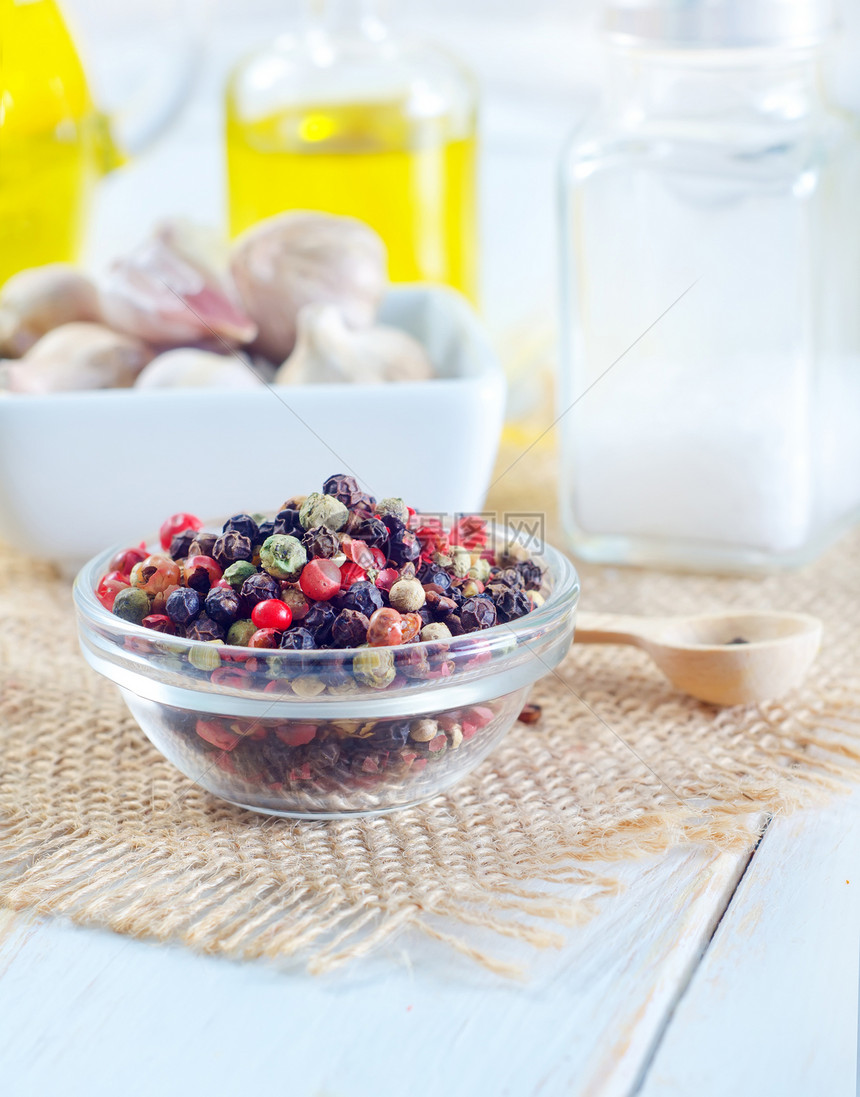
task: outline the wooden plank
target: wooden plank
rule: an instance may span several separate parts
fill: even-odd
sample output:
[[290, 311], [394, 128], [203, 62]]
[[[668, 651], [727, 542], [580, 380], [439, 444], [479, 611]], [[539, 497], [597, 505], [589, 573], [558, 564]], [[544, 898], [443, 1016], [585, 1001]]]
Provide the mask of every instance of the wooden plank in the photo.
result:
[[699, 969], [679, 1005], [640, 1090], [641, 1097], [723, 1097], [727, 1094], [790, 1097], [854, 1097], [857, 1092], [858, 948], [860, 941], [860, 792], [821, 809], [775, 820], [767, 831]]
[[4, 1097], [25, 1097], [62, 1091], [65, 1097], [114, 1097], [121, 1082], [124, 1097], [201, 1093], [209, 1097], [255, 1091], [305, 1097], [496, 1097], [595, 1095], [621, 1097], [627, 1093], [736, 884], [747, 857], [675, 851], [663, 858], [621, 867], [628, 891], [608, 900], [602, 913], [585, 927], [571, 932], [567, 948], [538, 958], [530, 981], [520, 985], [496, 979], [436, 946], [408, 939], [344, 972], [321, 978], [254, 964], [241, 965], [51, 921], [6, 915], [0, 943], [0, 1083]]

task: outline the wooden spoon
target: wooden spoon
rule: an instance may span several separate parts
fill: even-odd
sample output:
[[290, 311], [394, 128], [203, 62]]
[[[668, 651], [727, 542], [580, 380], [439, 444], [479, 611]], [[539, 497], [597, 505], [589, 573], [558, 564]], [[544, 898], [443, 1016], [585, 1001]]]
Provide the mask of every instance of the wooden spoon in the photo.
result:
[[720, 705], [748, 704], [779, 697], [803, 680], [819, 649], [822, 625], [819, 619], [805, 614], [764, 611], [655, 618], [606, 614], [578, 613], [574, 640], [580, 643], [606, 643], [634, 645], [648, 652], [661, 670], [677, 688], [701, 700]]

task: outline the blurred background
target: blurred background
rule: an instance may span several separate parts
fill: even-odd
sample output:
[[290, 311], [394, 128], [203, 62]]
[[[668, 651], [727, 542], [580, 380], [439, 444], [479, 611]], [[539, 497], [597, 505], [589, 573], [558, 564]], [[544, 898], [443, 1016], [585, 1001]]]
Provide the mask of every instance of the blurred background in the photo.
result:
[[[437, 43], [459, 57], [477, 75], [480, 96], [479, 193], [481, 309], [512, 380], [511, 413], [525, 414], [542, 389], [534, 384], [534, 365], [553, 359], [557, 288], [557, 163], [565, 142], [598, 98], [601, 73], [599, 0], [392, 0], [383, 9], [398, 30]], [[135, 243], [157, 217], [182, 214], [213, 225], [225, 225], [227, 207], [224, 144], [224, 90], [230, 70], [243, 55], [300, 26], [308, 7], [297, 0], [164, 0], [65, 0], [63, 7], [76, 38], [96, 100], [140, 138], [154, 98], [160, 96], [172, 120], [152, 145], [105, 179], [99, 189], [85, 247], [86, 263], [97, 268]], [[827, 70], [833, 93], [847, 105], [860, 108], [860, 66], [855, 65], [860, 34], [860, 4], [840, 0], [841, 35]], [[185, 76], [173, 110], [169, 84], [179, 68]], [[526, 375], [532, 379], [528, 386], [516, 382]]]
[[[502, 0], [404, 0], [386, 5], [391, 21], [399, 30], [435, 42], [458, 56], [478, 77], [480, 94], [479, 211], [481, 250], [480, 298], [482, 311], [514, 381], [520, 372], [531, 375], [530, 385], [512, 387], [515, 410], [525, 412], [543, 389], [534, 384], [534, 363], [552, 361], [556, 304], [556, 170], [562, 144], [598, 95], [599, 61], [596, 0]], [[96, 99], [111, 113], [118, 108], [130, 130], [139, 125], [134, 113], [149, 113], [153, 96], [162, 95], [177, 64], [186, 70], [191, 94], [164, 132], [141, 154], [103, 180], [97, 194], [85, 249], [85, 261], [96, 269], [137, 242], [156, 218], [183, 214], [213, 225], [225, 225], [227, 211], [223, 96], [230, 69], [243, 54], [299, 27], [306, 7], [297, 0], [274, 4], [271, 0], [127, 0], [121, 5], [102, 0], [66, 0], [64, 8], [77, 39]]]

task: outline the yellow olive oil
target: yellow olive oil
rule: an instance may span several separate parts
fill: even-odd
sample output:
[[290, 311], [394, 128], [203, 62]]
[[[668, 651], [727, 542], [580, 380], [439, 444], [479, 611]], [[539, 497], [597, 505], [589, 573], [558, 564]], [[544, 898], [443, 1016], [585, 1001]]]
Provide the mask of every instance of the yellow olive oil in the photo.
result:
[[103, 168], [108, 137], [106, 123], [93, 106], [78, 53], [55, 0], [0, 0], [0, 284], [23, 267], [76, 258], [85, 226], [85, 216], [92, 189]]
[[393, 281], [423, 280], [451, 285], [475, 300], [477, 285], [475, 162], [476, 150], [473, 126], [466, 136], [452, 133], [449, 118], [410, 118], [404, 102], [390, 101], [293, 107], [252, 120], [240, 118], [228, 98], [226, 139], [231, 233], [236, 234], [265, 217], [288, 209], [310, 209], [357, 217], [371, 225], [383, 237], [389, 252], [389, 274]]

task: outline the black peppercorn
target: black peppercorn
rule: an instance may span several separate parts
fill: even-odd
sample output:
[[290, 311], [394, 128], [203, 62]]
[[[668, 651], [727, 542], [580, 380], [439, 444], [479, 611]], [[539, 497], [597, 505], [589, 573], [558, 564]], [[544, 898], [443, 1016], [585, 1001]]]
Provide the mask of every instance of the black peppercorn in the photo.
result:
[[212, 553], [216, 542], [218, 538], [216, 534], [206, 532], [198, 530], [194, 539], [189, 547], [188, 555], [202, 555], [212, 557]]
[[326, 527], [321, 526], [307, 530], [300, 538], [309, 558], [324, 558], [329, 559], [337, 555], [340, 550], [340, 543], [336, 534]]
[[254, 518], [247, 514], [242, 513], [233, 516], [224, 524], [222, 532], [225, 534], [231, 531], [234, 531], [249, 539], [252, 544], [258, 543], [259, 537], [259, 528], [258, 524]]
[[498, 584], [501, 589], [493, 591], [493, 602], [496, 608], [499, 620], [503, 622], [511, 621], [523, 616], [531, 611], [531, 604], [524, 589], [514, 589]]
[[258, 573], [248, 577], [243, 583], [241, 589], [241, 595], [250, 616], [250, 610], [258, 603], [268, 599], [280, 599], [281, 587], [277, 580], [266, 573]]
[[331, 636], [333, 645], [339, 648], [358, 647], [366, 642], [369, 619], [365, 614], [353, 609], [344, 609], [338, 614], [333, 623]]
[[288, 629], [282, 633], [279, 645], [281, 649], [288, 650], [311, 650], [317, 647], [313, 634], [307, 628], [300, 626], [296, 626]]
[[194, 589], [187, 587], [179, 587], [170, 594], [165, 605], [165, 611], [167, 615], [174, 624], [182, 626], [189, 624], [198, 616], [201, 610], [201, 600], [199, 594]]
[[360, 511], [353, 511], [350, 515], [344, 531], [355, 539], [360, 540], [372, 547], [377, 547], [385, 551], [388, 542], [389, 534], [388, 529], [381, 519]]
[[388, 559], [396, 566], [401, 566], [418, 558], [421, 550], [420, 543], [414, 532], [410, 531], [399, 519], [392, 515], [383, 515], [382, 521], [388, 531]]
[[417, 570], [417, 577], [424, 587], [431, 585], [439, 587], [442, 591], [446, 591], [450, 588], [452, 581], [451, 575], [441, 566], [429, 562], [424, 564]]
[[303, 620], [303, 625], [313, 636], [318, 647], [324, 647], [330, 639], [333, 622], [337, 614], [333, 607], [325, 603], [317, 602], [312, 606]]
[[341, 752], [340, 745], [334, 740], [327, 740], [319, 743], [314, 742], [311, 753], [312, 763], [321, 769], [329, 769], [337, 764], [339, 760]]
[[409, 720], [396, 720], [387, 722], [380, 721], [374, 729], [371, 738], [373, 743], [378, 747], [394, 750], [410, 745], [410, 729], [411, 725]]
[[169, 549], [170, 556], [175, 560], [183, 559], [190, 554], [190, 548], [197, 536], [197, 531], [189, 528], [178, 533], [172, 538]]
[[240, 617], [241, 601], [239, 595], [232, 589], [217, 587], [210, 590], [206, 596], [204, 606], [206, 614], [220, 624], [228, 627]]
[[338, 499], [352, 511], [361, 510], [369, 513], [377, 501], [372, 495], [362, 492], [357, 481], [354, 477], [343, 474], [337, 474], [328, 478], [323, 485], [323, 493], [333, 496]]
[[285, 506], [282, 510], [278, 512], [274, 519], [273, 532], [279, 534], [293, 536], [301, 539], [304, 533], [304, 528], [299, 520], [299, 509], [289, 506]]
[[447, 626], [454, 637], [465, 634], [466, 629], [460, 617], [456, 613], [452, 613], [444, 618], [444, 622]]
[[203, 566], [191, 567], [186, 564], [183, 569], [186, 587], [191, 588], [201, 594], [205, 595], [211, 587], [211, 577], [210, 572]]
[[268, 519], [258, 524], [258, 534], [254, 544], [259, 545], [263, 543], [266, 539], [274, 534], [274, 519]]
[[543, 573], [539, 565], [531, 560], [518, 562], [515, 566], [522, 578], [524, 586], [526, 590], [539, 590], [542, 585]]
[[[481, 596], [465, 599], [460, 610], [459, 619], [465, 631], [469, 632], [492, 627], [497, 623], [497, 611], [492, 599]], [[450, 620], [446, 618], [446, 623], [450, 625]]]
[[219, 623], [211, 619], [204, 612], [192, 624], [187, 627], [186, 634], [188, 639], [205, 642], [216, 640], [225, 640], [225, 630]]
[[377, 610], [383, 607], [384, 603], [383, 597], [381, 592], [373, 582], [363, 580], [354, 583], [345, 591], [338, 595], [336, 600], [338, 608], [342, 610], [356, 610], [369, 618]]
[[254, 555], [252, 539], [236, 530], [228, 530], [214, 544], [212, 555], [218, 564], [225, 570], [233, 563], [240, 561], [251, 561]]

